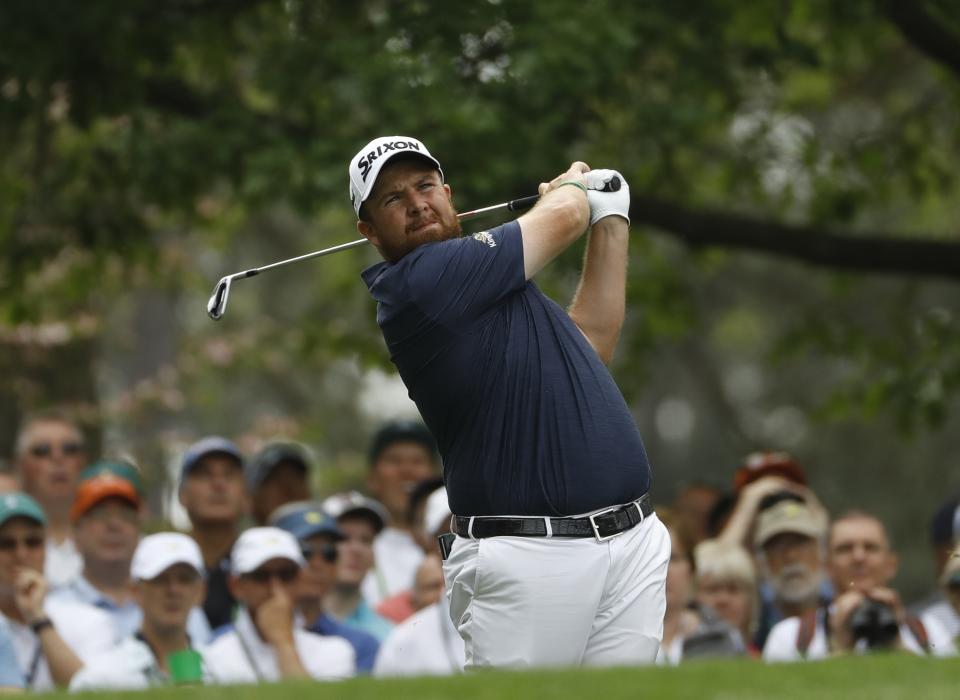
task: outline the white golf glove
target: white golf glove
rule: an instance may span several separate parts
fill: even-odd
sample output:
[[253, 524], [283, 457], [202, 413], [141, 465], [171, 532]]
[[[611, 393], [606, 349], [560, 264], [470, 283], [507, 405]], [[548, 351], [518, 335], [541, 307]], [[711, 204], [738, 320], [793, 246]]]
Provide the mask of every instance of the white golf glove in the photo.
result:
[[[584, 173], [584, 180], [588, 190], [587, 194], [591, 212], [590, 222], [591, 226], [601, 219], [613, 215], [622, 217], [629, 223], [629, 206], [630, 202], [629, 185], [625, 179], [618, 171], [606, 169], [598, 169]], [[620, 182], [620, 190], [610, 192], [601, 191], [616, 177]]]

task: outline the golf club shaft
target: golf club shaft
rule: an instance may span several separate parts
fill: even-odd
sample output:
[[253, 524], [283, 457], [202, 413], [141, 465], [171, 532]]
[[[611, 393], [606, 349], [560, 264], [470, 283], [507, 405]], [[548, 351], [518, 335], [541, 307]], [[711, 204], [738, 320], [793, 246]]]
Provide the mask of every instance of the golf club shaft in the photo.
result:
[[[266, 271], [368, 244], [368, 240], [364, 238], [310, 253], [232, 274], [220, 279], [207, 305], [208, 315], [214, 320], [219, 320], [225, 312], [231, 284], [235, 280], [249, 278]], [[541, 195], [533, 195], [458, 214], [458, 219], [462, 221], [472, 219], [497, 210], [518, 211], [532, 207], [539, 199]], [[604, 191], [616, 191], [620, 189], [620, 178], [614, 178], [605, 186]]]
[[[269, 270], [287, 265], [361, 246], [370, 242], [366, 239], [361, 239], [342, 244], [289, 259], [280, 261], [239, 273], [241, 277], [250, 277]], [[539, 195], [534, 195], [458, 214], [458, 219], [462, 221], [469, 220], [500, 209], [506, 209], [510, 211], [516, 211], [532, 207], [539, 198]]]

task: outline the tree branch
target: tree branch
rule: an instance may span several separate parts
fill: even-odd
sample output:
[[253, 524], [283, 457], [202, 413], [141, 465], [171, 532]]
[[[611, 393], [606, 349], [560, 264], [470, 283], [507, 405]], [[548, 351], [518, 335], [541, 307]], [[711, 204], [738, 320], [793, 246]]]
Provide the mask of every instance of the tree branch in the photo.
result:
[[956, 75], [960, 77], [960, 35], [947, 29], [942, 22], [924, 10], [921, 0], [888, 0], [883, 3], [885, 14], [907, 40], [918, 50], [931, 59], [942, 64]]
[[693, 247], [722, 247], [758, 251], [841, 270], [937, 277], [960, 281], [960, 241], [941, 241], [928, 238], [897, 236], [873, 232], [867, 233], [845, 234], [825, 228], [793, 226], [717, 210], [685, 208], [675, 203], [648, 196], [633, 194], [630, 214], [633, 223], [653, 226]]

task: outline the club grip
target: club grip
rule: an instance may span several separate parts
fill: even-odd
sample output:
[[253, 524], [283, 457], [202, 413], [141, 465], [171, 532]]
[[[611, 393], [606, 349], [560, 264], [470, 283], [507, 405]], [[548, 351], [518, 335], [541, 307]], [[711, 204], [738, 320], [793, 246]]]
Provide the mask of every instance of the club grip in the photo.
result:
[[508, 203], [507, 208], [510, 211], [515, 211], [530, 208], [539, 200], [540, 195], [533, 195], [530, 196], [513, 200]]
[[[522, 198], [508, 202], [506, 208], [510, 211], [516, 211], [526, 209], [532, 207], [540, 199], [540, 195], [534, 195]], [[609, 182], [605, 184], [601, 191], [608, 192], [615, 192], [621, 190], [621, 180], [618, 176], [614, 176]]]
[[618, 176], [614, 176], [609, 182], [605, 184], [601, 191], [608, 192], [615, 192], [620, 190], [622, 185], [621, 180]]

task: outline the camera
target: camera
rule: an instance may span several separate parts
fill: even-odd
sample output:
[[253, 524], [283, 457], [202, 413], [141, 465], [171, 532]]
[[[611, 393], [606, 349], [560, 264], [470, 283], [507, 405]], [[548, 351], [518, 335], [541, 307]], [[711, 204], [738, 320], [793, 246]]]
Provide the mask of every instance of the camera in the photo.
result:
[[893, 608], [886, 604], [871, 600], [867, 600], [855, 609], [850, 615], [849, 622], [852, 633], [855, 640], [864, 639], [868, 647], [872, 649], [890, 648], [899, 635], [899, 626]]

